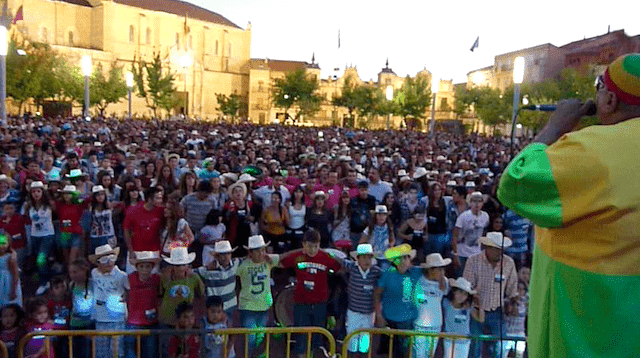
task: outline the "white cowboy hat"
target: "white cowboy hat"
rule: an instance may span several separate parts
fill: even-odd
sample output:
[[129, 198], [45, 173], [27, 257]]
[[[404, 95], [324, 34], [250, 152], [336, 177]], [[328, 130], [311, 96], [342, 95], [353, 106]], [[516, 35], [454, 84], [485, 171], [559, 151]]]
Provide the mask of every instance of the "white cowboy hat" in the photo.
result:
[[384, 205], [377, 205], [375, 208], [375, 214], [388, 214], [388, 210], [386, 206]]
[[216, 241], [213, 252], [213, 254], [219, 253], [218, 254], [230, 253], [236, 250], [238, 248], [232, 248], [230, 242], [227, 240]]
[[252, 182], [257, 180], [257, 179], [249, 174], [245, 173], [239, 176], [241, 177], [238, 178], [238, 182]]
[[419, 265], [424, 268], [443, 267], [449, 265], [453, 261], [449, 258], [443, 259], [443, 258], [440, 253], [433, 253], [428, 255], [427, 256], [425, 261], [426, 262]]
[[474, 176], [474, 172], [470, 170], [468, 170], [463, 174], [466, 176]]
[[509, 237], [504, 237], [502, 233], [498, 232], [488, 232], [485, 237], [481, 237], [479, 241], [481, 245], [489, 246], [501, 249], [510, 247], [512, 245], [512, 241]]
[[196, 257], [196, 253], [189, 253], [187, 247], [176, 247], [171, 249], [170, 256], [168, 257], [163, 255], [163, 260], [171, 265], [187, 265], [193, 262]]
[[39, 188], [44, 190], [45, 188], [45, 187], [42, 181], [34, 181], [30, 183], [29, 190]]
[[454, 288], [454, 287], [462, 290], [472, 295], [476, 295], [476, 291], [471, 288], [471, 283], [463, 277], [460, 277], [456, 279], [449, 278], [449, 283], [450, 287]]
[[440, 155], [438, 156], [437, 156], [436, 160], [439, 161], [445, 161], [446, 159], [447, 158], [441, 155]]
[[453, 187], [457, 186], [457, 182], [452, 180], [449, 181], [445, 184], [448, 186], [453, 186]]
[[268, 246], [270, 242], [265, 243], [264, 238], [262, 235], [253, 235], [255, 236], [250, 236], [248, 242], [248, 246], [244, 246], [245, 249], [249, 250], [256, 249]]
[[407, 174], [406, 170], [402, 169], [398, 171], [397, 176], [400, 177], [407, 176]]
[[73, 185], [67, 185], [63, 188], [62, 192], [65, 193], [75, 192], [76, 191], [76, 187]]
[[410, 177], [405, 175], [405, 176], [400, 177], [400, 182], [409, 181], [411, 181], [411, 178]]
[[247, 188], [244, 183], [240, 182], [237, 182], [229, 186], [228, 191], [229, 196], [231, 197], [233, 192], [235, 188], [239, 188], [242, 190], [243, 196], [246, 196], [247, 194]]
[[105, 191], [105, 188], [101, 185], [97, 185], [92, 188], [92, 193], [96, 193]]
[[138, 251], [133, 253], [133, 257], [129, 260], [132, 265], [134, 266], [138, 264], [138, 263], [149, 262], [156, 264], [160, 261], [160, 259], [159, 252], [155, 251]]
[[470, 188], [474, 188], [476, 186], [474, 182], [470, 181], [468, 181], [467, 183], [466, 181], [465, 187]]
[[468, 195], [468, 199], [466, 200], [470, 201], [475, 198], [480, 198], [484, 200], [484, 197], [482, 193], [477, 191], [475, 191]]
[[326, 195], [324, 191], [316, 191], [313, 196], [315, 198], [320, 196], [326, 198]]
[[97, 260], [101, 257], [113, 254], [117, 256], [119, 255], [120, 249], [119, 247], [112, 248], [109, 244], [107, 244], [96, 247], [93, 255], [89, 255], [88, 260], [93, 263], [96, 264]]
[[65, 177], [70, 178], [84, 177], [84, 174], [81, 169], [72, 169], [69, 174], [66, 174]]
[[423, 167], [417, 167], [413, 175], [413, 178], [416, 179], [417, 179], [426, 175], [429, 172]]
[[225, 174], [221, 174], [221, 177], [231, 182], [235, 182], [239, 179], [238, 178], [237, 174], [233, 173], [223, 173]]
[[372, 255], [373, 257], [374, 253], [373, 248], [371, 244], [359, 244], [356, 250], [350, 252], [350, 256], [356, 260], [358, 256], [365, 255]]

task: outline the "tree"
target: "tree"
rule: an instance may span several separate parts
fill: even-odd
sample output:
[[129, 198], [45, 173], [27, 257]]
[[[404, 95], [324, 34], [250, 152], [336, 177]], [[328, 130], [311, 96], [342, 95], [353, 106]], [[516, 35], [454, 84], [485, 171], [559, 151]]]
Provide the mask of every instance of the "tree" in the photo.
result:
[[472, 105], [473, 105], [477, 102], [479, 94], [479, 88], [477, 87], [466, 88], [465, 86], [458, 86], [455, 90], [454, 106], [453, 110], [456, 115], [456, 119], [468, 113]]
[[343, 107], [347, 109], [349, 117], [349, 123], [343, 123], [344, 126], [352, 127], [354, 123], [354, 114], [356, 110], [357, 106], [357, 102], [355, 90], [357, 86], [353, 80], [352, 76], [350, 75], [345, 78], [345, 79], [340, 96], [335, 96], [332, 100], [332, 104], [337, 107]]
[[297, 110], [293, 116], [294, 122], [298, 121], [302, 116], [312, 116], [320, 110], [320, 105], [322, 102], [322, 97], [315, 93], [319, 86], [317, 81], [309, 77], [304, 69], [297, 70], [286, 73], [285, 77], [276, 79], [272, 96], [273, 102], [276, 107], [283, 108], [285, 112], [285, 120], [290, 110]]
[[122, 67], [119, 66], [114, 62], [109, 70], [108, 77], [105, 77], [101, 62], [96, 66], [90, 82], [90, 89], [91, 93], [90, 98], [91, 104], [96, 106], [100, 113], [100, 116], [104, 116], [104, 113], [109, 104], [117, 103], [128, 94], [125, 80], [123, 78]]
[[219, 105], [217, 109], [221, 111], [225, 115], [231, 116], [232, 122], [234, 121], [236, 115], [243, 105], [244, 101], [240, 95], [234, 93], [228, 96], [224, 94], [216, 94], [216, 98]]
[[402, 116], [410, 129], [421, 127], [421, 119], [426, 118], [426, 110], [431, 104], [431, 95], [430, 84], [426, 76], [419, 75], [414, 78], [407, 76], [402, 87], [397, 93], [394, 99], [397, 105], [398, 114]]
[[132, 71], [135, 83], [136, 90], [140, 97], [144, 98], [147, 106], [153, 111], [154, 117], [158, 118], [158, 109], [165, 109], [168, 113], [179, 104], [179, 100], [176, 96], [176, 91], [174, 85], [174, 76], [171, 72], [170, 68], [164, 68], [160, 52], [154, 53], [152, 62], [147, 62], [140, 59], [134, 59], [132, 66]]
[[499, 90], [487, 87], [478, 88], [478, 94], [476, 102], [476, 112], [481, 121], [489, 126], [493, 127], [494, 131], [496, 126], [507, 123], [511, 117], [511, 107], [510, 102], [513, 98], [513, 93], [509, 98], [508, 93], [509, 89], [505, 90], [505, 95], [501, 94]]

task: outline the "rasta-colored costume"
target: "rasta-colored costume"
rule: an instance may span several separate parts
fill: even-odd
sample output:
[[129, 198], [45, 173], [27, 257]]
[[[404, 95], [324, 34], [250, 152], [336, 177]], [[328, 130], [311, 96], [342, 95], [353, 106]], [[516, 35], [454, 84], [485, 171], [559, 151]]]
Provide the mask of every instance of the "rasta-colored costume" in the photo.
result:
[[522, 216], [529, 218], [537, 225], [532, 274], [529, 288], [530, 300], [528, 323], [529, 356], [535, 358], [640, 357], [640, 117], [609, 126], [593, 126], [564, 136], [551, 146], [535, 143], [525, 148], [511, 163], [502, 176], [497, 196], [502, 203]]

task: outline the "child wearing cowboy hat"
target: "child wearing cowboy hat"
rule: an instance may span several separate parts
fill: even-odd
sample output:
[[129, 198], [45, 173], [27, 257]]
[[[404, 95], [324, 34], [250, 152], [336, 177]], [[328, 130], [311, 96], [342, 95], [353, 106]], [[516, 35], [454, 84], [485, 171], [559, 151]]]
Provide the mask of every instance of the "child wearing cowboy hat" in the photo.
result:
[[[237, 275], [240, 279], [241, 285], [238, 308], [242, 327], [247, 328], [266, 327], [270, 309], [274, 301], [271, 290], [271, 269], [277, 266], [280, 260], [279, 255], [267, 255], [266, 248], [271, 242], [265, 242], [262, 235], [255, 235], [248, 238], [248, 245], [244, 247], [248, 252], [248, 257], [241, 262], [237, 270]], [[260, 344], [264, 335], [248, 335], [248, 347], [250, 356], [254, 356], [255, 350]]]
[[66, 185], [62, 191], [62, 200], [56, 202], [55, 208], [60, 224], [60, 235], [57, 243], [62, 250], [66, 265], [74, 261], [79, 257], [80, 249], [84, 235], [84, 231], [80, 223], [83, 215], [88, 206], [89, 201], [78, 200], [77, 196], [78, 194], [75, 185]]
[[[152, 329], [157, 328], [158, 324], [157, 309], [159, 303], [157, 294], [159, 291], [161, 279], [159, 275], [152, 272], [160, 261], [159, 253], [155, 251], [141, 251], [133, 253], [130, 259], [131, 263], [136, 269], [136, 271], [128, 275], [129, 289], [129, 299], [127, 300], [128, 316], [126, 329]], [[152, 358], [156, 356], [156, 351], [157, 343], [154, 336], [143, 336], [141, 339], [141, 357], [146, 358]], [[136, 341], [135, 336], [127, 336], [125, 339], [125, 350], [128, 356], [135, 355], [136, 350]]]
[[[442, 313], [441, 306], [443, 297], [447, 294], [449, 287], [448, 282], [445, 276], [445, 267], [452, 263], [450, 258], [445, 259], [438, 253], [433, 253], [426, 256], [425, 262], [420, 265], [424, 270], [423, 276], [418, 281], [416, 288], [416, 302], [418, 305], [418, 316], [414, 322], [414, 330], [423, 332], [440, 333], [442, 328]], [[435, 353], [435, 349], [437, 345], [437, 338], [433, 339], [428, 337], [416, 337], [414, 341], [415, 357], [420, 358], [430, 357]]]
[[174, 326], [177, 320], [175, 313], [178, 306], [182, 303], [193, 303], [195, 296], [204, 297], [204, 285], [200, 277], [192, 272], [190, 264], [195, 260], [196, 253], [189, 253], [187, 247], [176, 247], [171, 249], [170, 256], [162, 256], [163, 260], [170, 266], [162, 273], [160, 290], [161, 296], [161, 302], [159, 308], [159, 322], [163, 327]]
[[[89, 261], [98, 267], [91, 270], [96, 305], [96, 330], [123, 330], [125, 326], [126, 309], [125, 304], [125, 295], [129, 287], [128, 276], [115, 265], [120, 251], [119, 247], [113, 248], [108, 244], [96, 247], [94, 254], [89, 255]], [[111, 337], [96, 337], [96, 356], [101, 357], [113, 357]], [[118, 337], [118, 356], [124, 356], [124, 349], [122, 337]]]
[[[378, 266], [374, 265], [374, 254], [373, 247], [369, 244], [359, 244], [355, 251], [350, 252], [350, 256], [357, 261], [343, 260], [343, 264], [348, 274], [348, 283], [347, 287], [348, 299], [348, 303], [346, 321], [346, 333], [348, 334], [358, 329], [363, 329], [374, 328], [375, 315], [373, 303], [373, 293], [378, 281], [382, 274], [382, 270]], [[367, 354], [371, 344], [370, 336], [367, 334], [361, 334], [352, 337], [349, 347], [349, 352], [353, 353], [355, 357], [360, 357], [364, 358]]]
[[240, 262], [240, 258], [232, 258], [232, 253], [238, 248], [232, 248], [230, 242], [226, 240], [216, 241], [212, 251], [203, 253], [212, 257], [206, 266], [202, 266], [196, 269], [196, 271], [204, 282], [207, 298], [218, 296], [223, 300], [223, 308], [227, 316], [230, 320], [234, 320], [237, 305], [236, 288], [236, 278], [237, 272]]
[[[485, 316], [484, 311], [481, 307], [479, 297], [469, 281], [461, 277], [457, 279], [448, 279], [451, 290], [443, 302], [444, 327], [443, 331], [448, 334], [454, 334], [467, 336], [471, 334], [470, 326], [471, 318], [479, 322], [484, 322]], [[444, 358], [468, 358], [471, 341], [468, 339], [458, 339], [454, 342], [450, 339], [444, 338]]]

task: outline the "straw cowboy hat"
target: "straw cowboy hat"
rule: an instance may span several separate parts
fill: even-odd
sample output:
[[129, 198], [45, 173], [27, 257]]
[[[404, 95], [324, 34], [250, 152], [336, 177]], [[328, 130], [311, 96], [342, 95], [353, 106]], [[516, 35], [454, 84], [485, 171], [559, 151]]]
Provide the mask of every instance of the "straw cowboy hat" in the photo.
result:
[[243, 245], [245, 249], [250, 250], [257, 249], [268, 246], [270, 242], [265, 243], [264, 238], [262, 235], [255, 235], [248, 238], [248, 246]]
[[[503, 234], [499, 232], [488, 232], [485, 237], [481, 237], [479, 241], [481, 245], [489, 246], [501, 249], [510, 247], [512, 244], [512, 240], [507, 237], [503, 237]], [[504, 239], [504, 245], [502, 244]]]
[[9, 186], [12, 186], [10, 187], [17, 185], [17, 182], [11, 178], [4, 174], [0, 174], [0, 182], [4, 181], [8, 182]]
[[120, 248], [118, 247], [113, 248], [108, 244], [107, 244], [96, 247], [93, 255], [89, 255], [88, 260], [93, 263], [97, 265], [97, 260], [102, 257], [105, 256], [113, 254], [117, 256], [118, 256], [120, 252]]
[[43, 189], [47, 189], [46, 188], [42, 181], [34, 181], [30, 183], [29, 190], [35, 189], [37, 188], [45, 190]]
[[229, 186], [228, 190], [228, 194], [231, 198], [233, 192], [235, 188], [239, 188], [242, 190], [243, 196], [246, 196], [247, 194], [247, 188], [244, 183], [240, 182], [237, 182]]
[[453, 261], [449, 258], [443, 259], [440, 253], [433, 253], [428, 255], [427, 256], [425, 262], [425, 263], [420, 264], [421, 267], [426, 269], [430, 268], [439, 267], [444, 267], [449, 265]]
[[476, 294], [476, 291], [471, 288], [472, 287], [470, 282], [464, 278], [460, 277], [456, 279], [449, 278], [449, 284], [451, 288], [457, 288], [466, 292], [469, 294], [474, 295]]
[[385, 251], [384, 256], [387, 260], [392, 260], [401, 257], [409, 255], [411, 259], [415, 258], [416, 254], [416, 250], [411, 248], [410, 244], [404, 244], [390, 248]]
[[71, 193], [76, 191], [76, 187], [73, 185], [67, 185], [63, 188], [62, 192], [65, 193]]
[[417, 167], [413, 175], [414, 180], [415, 179], [418, 179], [428, 174], [428, 171], [423, 167]]
[[372, 255], [373, 257], [374, 253], [373, 248], [371, 244], [359, 244], [356, 250], [350, 252], [350, 256], [356, 260], [358, 256], [365, 255]]
[[376, 205], [374, 213], [377, 214], [388, 214], [389, 212], [386, 206], [384, 205]]
[[187, 247], [176, 247], [171, 249], [170, 256], [163, 256], [163, 260], [169, 264], [177, 266], [182, 265], [187, 265], [193, 262], [196, 257], [196, 253], [189, 253]]
[[134, 266], [140, 263], [148, 262], [156, 264], [160, 262], [161, 258], [160, 260], [159, 252], [155, 251], [136, 251], [138, 252], [134, 252], [133, 257], [129, 260], [132, 265]]
[[96, 185], [92, 187], [92, 193], [104, 192], [105, 190], [103, 186], [101, 185]]
[[239, 176], [238, 182], [244, 183], [245, 182], [252, 182], [257, 180], [256, 178], [247, 173], [245, 173]]
[[221, 254], [230, 253], [236, 250], [238, 248], [232, 248], [232, 247], [229, 241], [225, 240], [220, 240], [222, 241], [218, 241], [215, 243], [214, 250], [210, 253], [215, 254]]

